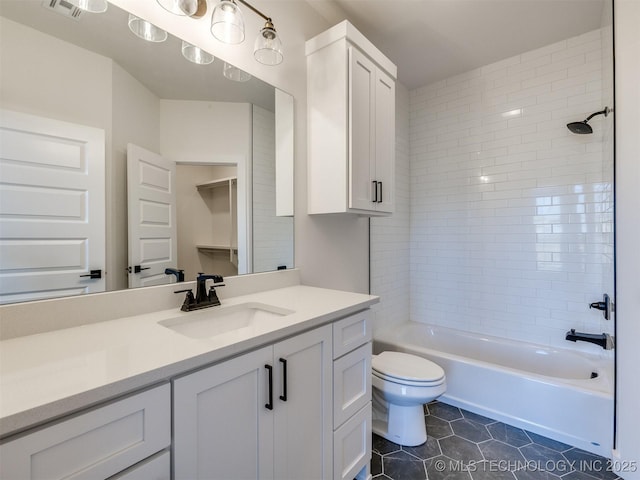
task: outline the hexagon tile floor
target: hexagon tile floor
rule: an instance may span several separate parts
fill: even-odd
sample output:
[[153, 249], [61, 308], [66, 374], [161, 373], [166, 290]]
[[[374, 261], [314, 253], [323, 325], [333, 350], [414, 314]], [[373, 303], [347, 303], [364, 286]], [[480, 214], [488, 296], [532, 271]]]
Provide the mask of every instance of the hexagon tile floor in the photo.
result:
[[435, 401], [425, 406], [428, 439], [425, 444], [415, 447], [403, 447], [374, 435], [371, 468], [372, 479], [385, 480], [595, 480], [615, 480], [620, 478], [608, 469], [607, 459], [570, 446], [446, 404]]

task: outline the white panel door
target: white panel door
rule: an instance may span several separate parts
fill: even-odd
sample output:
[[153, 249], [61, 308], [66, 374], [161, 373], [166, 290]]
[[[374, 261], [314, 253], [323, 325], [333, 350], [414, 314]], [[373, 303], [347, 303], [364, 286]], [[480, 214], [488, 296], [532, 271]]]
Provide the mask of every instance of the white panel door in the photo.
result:
[[376, 205], [374, 202], [376, 189], [372, 172], [375, 141], [373, 135], [375, 80], [375, 66], [364, 54], [350, 46], [349, 51], [349, 207], [355, 209], [374, 210]]
[[166, 268], [177, 268], [176, 188], [176, 163], [166, 159], [155, 153], [129, 143], [127, 149], [128, 232], [129, 278], [129, 287], [136, 287], [171, 283], [176, 277], [163, 274]]
[[[0, 303], [6, 303], [104, 291], [105, 238], [105, 135], [103, 130], [42, 117], [4, 110], [0, 110]], [[89, 278], [90, 270], [101, 270], [100, 278]]]

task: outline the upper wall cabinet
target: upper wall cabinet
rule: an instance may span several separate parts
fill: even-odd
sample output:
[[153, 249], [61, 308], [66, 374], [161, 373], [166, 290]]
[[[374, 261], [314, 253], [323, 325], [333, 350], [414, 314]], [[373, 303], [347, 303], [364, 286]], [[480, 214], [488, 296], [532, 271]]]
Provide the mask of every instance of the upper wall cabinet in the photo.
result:
[[308, 97], [308, 212], [312, 214], [348, 212], [367, 215], [388, 215], [394, 210], [395, 120], [395, 90], [396, 66], [346, 20], [306, 42]]

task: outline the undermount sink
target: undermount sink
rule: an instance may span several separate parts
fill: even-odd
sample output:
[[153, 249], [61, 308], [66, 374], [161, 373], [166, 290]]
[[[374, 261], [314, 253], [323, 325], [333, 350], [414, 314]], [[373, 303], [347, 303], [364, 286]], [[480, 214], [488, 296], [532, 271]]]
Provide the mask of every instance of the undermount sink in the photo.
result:
[[158, 322], [161, 325], [183, 335], [196, 339], [209, 338], [232, 332], [241, 332], [263, 326], [267, 322], [294, 313], [294, 311], [261, 303], [252, 302], [237, 305], [212, 307], [194, 312], [184, 313], [179, 316]]

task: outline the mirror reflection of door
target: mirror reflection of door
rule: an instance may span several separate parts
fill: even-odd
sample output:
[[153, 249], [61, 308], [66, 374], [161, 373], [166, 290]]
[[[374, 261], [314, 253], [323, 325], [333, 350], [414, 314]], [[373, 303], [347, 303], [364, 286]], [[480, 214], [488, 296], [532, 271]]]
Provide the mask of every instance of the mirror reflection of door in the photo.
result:
[[33, 300], [105, 290], [105, 135], [103, 130], [53, 119], [5, 110], [0, 110], [0, 303]]
[[168, 269], [183, 271], [185, 281], [193, 280], [199, 272], [212, 273], [227, 276], [238, 274], [238, 252], [245, 247], [238, 247], [238, 196], [237, 165], [180, 164], [133, 144], [129, 144], [127, 150], [129, 288], [174, 283], [178, 277], [164, 272]]
[[129, 288], [171, 283], [172, 276], [164, 274], [166, 269], [178, 269], [177, 260], [176, 188], [176, 167], [175, 162], [167, 160], [159, 155], [132, 144], [127, 144], [127, 178], [128, 220]]

